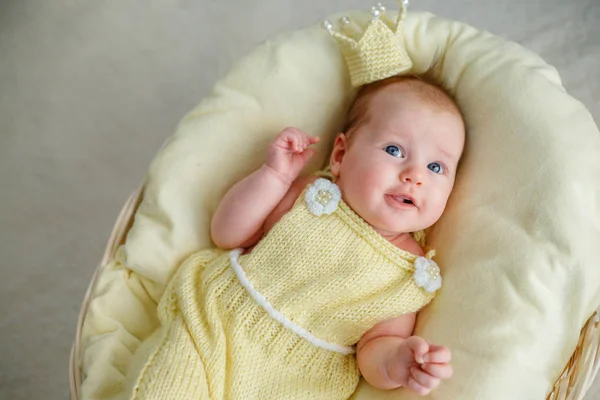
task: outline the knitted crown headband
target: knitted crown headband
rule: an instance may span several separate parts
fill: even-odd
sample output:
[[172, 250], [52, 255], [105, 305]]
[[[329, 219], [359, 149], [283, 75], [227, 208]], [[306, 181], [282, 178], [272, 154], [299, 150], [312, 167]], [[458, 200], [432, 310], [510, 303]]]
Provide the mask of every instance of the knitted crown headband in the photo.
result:
[[350, 75], [352, 85], [356, 87], [403, 73], [412, 68], [412, 62], [406, 50], [403, 34], [403, 21], [406, 15], [409, 0], [397, 0], [400, 7], [400, 12], [396, 21], [391, 21], [385, 14], [385, 8], [380, 2], [371, 9], [371, 19], [361, 34], [358, 24], [346, 16], [340, 18], [341, 32], [335, 30], [331, 21], [325, 20], [322, 25], [336, 40], [345, 59]]

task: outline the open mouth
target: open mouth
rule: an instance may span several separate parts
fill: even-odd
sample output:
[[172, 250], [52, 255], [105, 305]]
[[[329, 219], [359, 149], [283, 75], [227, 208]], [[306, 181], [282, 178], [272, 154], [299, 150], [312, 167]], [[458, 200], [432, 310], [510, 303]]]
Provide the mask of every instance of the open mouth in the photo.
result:
[[406, 195], [388, 195], [397, 202], [408, 206], [412, 206], [417, 207], [413, 198]]

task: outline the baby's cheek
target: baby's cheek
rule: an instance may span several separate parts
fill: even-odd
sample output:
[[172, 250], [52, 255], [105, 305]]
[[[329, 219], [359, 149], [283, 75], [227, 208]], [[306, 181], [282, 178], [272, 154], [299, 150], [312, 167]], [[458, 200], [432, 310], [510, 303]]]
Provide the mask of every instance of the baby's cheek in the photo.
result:
[[388, 168], [380, 167], [382, 168], [371, 168], [361, 171], [360, 170], [359, 178], [363, 187], [368, 188], [373, 191], [385, 192], [392, 188], [396, 187], [400, 183], [394, 171], [392, 171]]
[[363, 185], [367, 184], [375, 178], [377, 177], [377, 173], [375, 168], [356, 168], [352, 173], [355, 180], [359, 185]]
[[351, 205], [359, 214], [366, 214], [361, 216], [364, 218], [368, 218], [370, 213], [373, 212], [373, 208], [379, 206], [377, 199], [382, 196], [377, 195], [381, 192], [380, 183], [377, 174], [369, 171], [357, 170], [351, 178], [351, 189], [349, 186], [346, 191], [347, 196], [350, 197]]
[[431, 220], [431, 224], [435, 223], [442, 215], [445, 209], [447, 202], [448, 198], [445, 192], [436, 193], [436, 195], [431, 197], [430, 202], [430, 206], [429, 215]]

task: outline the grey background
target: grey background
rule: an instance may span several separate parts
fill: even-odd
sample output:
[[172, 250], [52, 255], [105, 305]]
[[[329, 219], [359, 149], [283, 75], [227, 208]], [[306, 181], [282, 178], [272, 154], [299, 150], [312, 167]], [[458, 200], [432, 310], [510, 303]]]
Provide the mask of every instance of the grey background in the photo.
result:
[[[80, 304], [114, 221], [128, 194], [135, 188], [164, 139], [172, 133], [179, 119], [206, 95], [216, 79], [224, 74], [232, 63], [270, 35], [311, 24], [332, 13], [353, 8], [367, 8], [374, 4], [365, 0], [44, 0], [0, 0], [0, 399], [65, 399], [68, 395], [68, 357]], [[516, 0], [494, 1], [468, 0], [413, 0], [412, 10], [426, 10], [451, 19], [457, 19], [523, 44], [557, 67], [568, 91], [586, 105], [598, 122], [600, 116], [600, 0]], [[595, 388], [587, 398], [600, 398], [600, 388]], [[388, 0], [385, 4], [395, 8], [395, 2]]]

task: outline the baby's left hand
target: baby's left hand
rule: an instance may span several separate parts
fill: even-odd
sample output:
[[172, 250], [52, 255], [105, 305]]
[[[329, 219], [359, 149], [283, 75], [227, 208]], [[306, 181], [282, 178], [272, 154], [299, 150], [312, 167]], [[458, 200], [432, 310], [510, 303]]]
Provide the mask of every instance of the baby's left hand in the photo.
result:
[[412, 336], [403, 341], [399, 347], [394, 357], [392, 357], [388, 366], [388, 371], [391, 378], [397, 382], [421, 395], [426, 395], [439, 385], [442, 379], [446, 379], [451, 377], [453, 372], [450, 364], [451, 356], [450, 350], [446, 347], [432, 344], [417, 336]]

